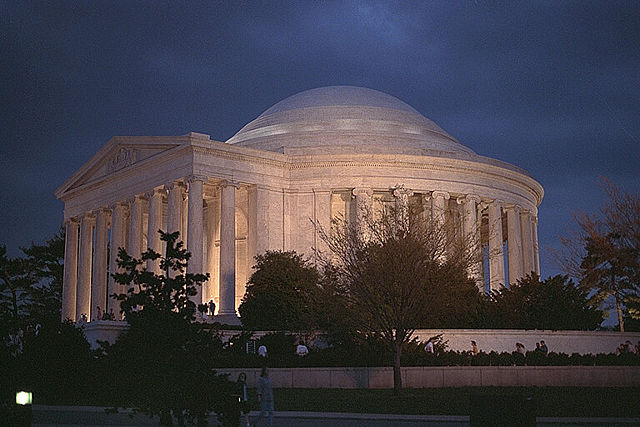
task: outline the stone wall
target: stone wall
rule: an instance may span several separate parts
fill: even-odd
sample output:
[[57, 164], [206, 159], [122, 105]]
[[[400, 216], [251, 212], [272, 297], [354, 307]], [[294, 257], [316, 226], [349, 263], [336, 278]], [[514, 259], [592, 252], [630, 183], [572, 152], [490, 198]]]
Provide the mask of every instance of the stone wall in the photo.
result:
[[470, 340], [475, 340], [480, 350], [487, 353], [491, 351], [502, 352], [514, 352], [516, 342], [522, 343], [528, 351], [535, 349], [535, 343], [544, 340], [550, 351], [569, 354], [576, 353], [585, 354], [614, 353], [619, 344], [629, 340], [635, 345], [640, 341], [640, 332], [629, 332], [623, 333], [612, 331], [562, 331], [538, 330], [465, 329], [424, 329], [416, 331], [415, 335], [421, 340], [425, 341], [430, 337], [441, 334], [447, 343], [447, 349], [461, 351], [471, 350]]
[[[404, 387], [415, 388], [465, 387], [477, 387], [498, 386], [502, 387], [521, 386], [570, 386], [609, 387], [640, 386], [640, 366], [546, 366], [542, 367], [516, 366], [464, 366], [462, 367], [406, 367], [401, 369]], [[274, 388], [328, 388], [357, 389], [361, 388], [382, 389], [393, 388], [393, 371], [391, 367], [376, 367], [372, 368], [271, 368], [269, 372]], [[240, 372], [247, 373], [247, 384], [251, 387], [255, 387], [260, 373], [260, 368], [247, 368], [245, 369], [220, 369], [219, 373], [228, 373], [232, 381], [236, 380]]]

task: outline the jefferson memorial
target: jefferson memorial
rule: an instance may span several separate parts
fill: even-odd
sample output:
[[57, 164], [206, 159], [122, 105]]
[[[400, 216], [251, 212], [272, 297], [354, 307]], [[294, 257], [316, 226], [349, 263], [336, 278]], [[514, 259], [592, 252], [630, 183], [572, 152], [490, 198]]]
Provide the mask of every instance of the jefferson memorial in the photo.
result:
[[[532, 272], [539, 273], [537, 210], [543, 196], [543, 187], [525, 171], [510, 164], [478, 155], [406, 103], [376, 90], [345, 85], [307, 90], [276, 103], [225, 142], [212, 140], [208, 135], [192, 132], [183, 136], [154, 136], [114, 137], [56, 191], [56, 196], [63, 201], [66, 232], [62, 317], [77, 320], [86, 315], [88, 321], [96, 319], [97, 307], [119, 313], [119, 306], [108, 295], [125, 291], [110, 276], [116, 269], [117, 248], [123, 247], [135, 258], [148, 248], [163, 252], [158, 229], [179, 233], [191, 255], [189, 271], [210, 273], [195, 302], [216, 301], [216, 317], [222, 322], [237, 323], [237, 311], [256, 255], [267, 250], [293, 250], [313, 258], [313, 248], [324, 248], [316, 224], [330, 230], [331, 218], [339, 215], [356, 221], [361, 208], [380, 202], [414, 203], [424, 207], [434, 220], [454, 219], [466, 235], [474, 235], [485, 253], [484, 261], [478, 263], [476, 277], [480, 290], [496, 289]], [[150, 261], [146, 268], [158, 271], [158, 264]]]

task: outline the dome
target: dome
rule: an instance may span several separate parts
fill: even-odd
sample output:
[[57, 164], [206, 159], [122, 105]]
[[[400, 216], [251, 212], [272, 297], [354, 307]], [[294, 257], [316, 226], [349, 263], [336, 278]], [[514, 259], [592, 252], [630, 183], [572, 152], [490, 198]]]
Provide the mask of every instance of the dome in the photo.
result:
[[392, 96], [376, 90], [351, 86], [331, 86], [308, 90], [289, 97], [272, 106], [230, 138], [227, 143], [264, 150], [294, 154], [374, 153], [434, 155], [440, 156], [463, 157], [475, 156], [474, 152], [461, 144], [432, 121], [404, 102]]

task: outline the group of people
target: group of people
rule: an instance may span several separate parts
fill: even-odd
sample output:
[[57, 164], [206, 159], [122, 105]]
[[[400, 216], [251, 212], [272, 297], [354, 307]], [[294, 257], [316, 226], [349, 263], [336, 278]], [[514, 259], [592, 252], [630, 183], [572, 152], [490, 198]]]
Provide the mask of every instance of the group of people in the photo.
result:
[[[548, 348], [544, 340], [535, 343], [536, 348], [535, 348], [534, 352], [546, 355], [548, 354]], [[526, 355], [527, 352], [525, 347], [524, 344], [517, 342], [516, 344], [516, 348], [515, 353], [520, 353], [518, 354]]]
[[115, 314], [114, 313], [113, 308], [110, 309], [108, 313], [106, 310], [102, 311], [100, 306], [97, 306], [97, 314], [95, 320], [116, 320]]
[[267, 367], [263, 366], [259, 377], [257, 383], [256, 393], [260, 404], [260, 412], [258, 416], [251, 425], [249, 422], [249, 414], [250, 410], [249, 395], [247, 388], [247, 377], [245, 373], [241, 372], [238, 377], [236, 384], [236, 393], [232, 396], [238, 400], [239, 417], [243, 427], [251, 426], [257, 426], [266, 415], [269, 427], [273, 427], [274, 405], [273, 391], [271, 381]]
[[634, 346], [630, 340], [626, 340], [626, 342], [625, 343], [621, 343], [617, 349], [616, 348], [616, 353], [617, 355], [628, 354], [640, 354], [640, 340], [637, 345], [638, 346]]

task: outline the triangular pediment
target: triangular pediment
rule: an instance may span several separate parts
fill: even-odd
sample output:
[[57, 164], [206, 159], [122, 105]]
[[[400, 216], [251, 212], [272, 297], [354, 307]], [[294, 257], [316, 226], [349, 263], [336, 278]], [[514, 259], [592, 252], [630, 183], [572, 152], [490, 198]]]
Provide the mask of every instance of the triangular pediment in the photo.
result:
[[114, 137], [56, 191], [56, 195], [59, 199], [63, 194], [80, 187], [96, 182], [109, 176], [117, 174], [140, 163], [169, 152], [181, 146], [189, 143], [189, 136], [178, 136], [176, 137]]

